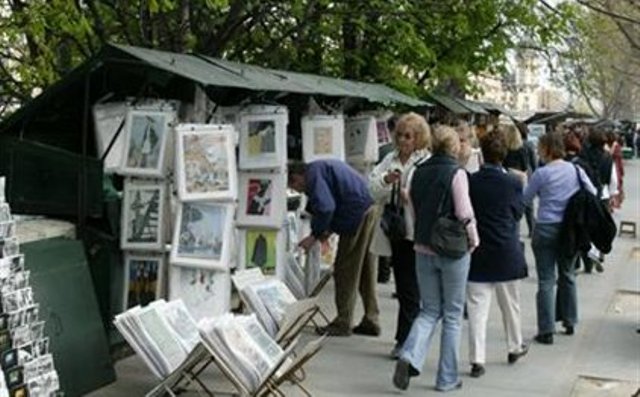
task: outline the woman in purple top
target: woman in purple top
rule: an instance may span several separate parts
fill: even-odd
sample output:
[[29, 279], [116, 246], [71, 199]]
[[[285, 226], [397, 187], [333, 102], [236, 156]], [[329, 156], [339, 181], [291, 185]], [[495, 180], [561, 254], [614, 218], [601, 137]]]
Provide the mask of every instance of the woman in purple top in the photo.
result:
[[[538, 214], [532, 240], [532, 246], [536, 262], [536, 269], [538, 276], [538, 289], [536, 298], [538, 333], [534, 340], [540, 343], [552, 345], [556, 319], [562, 321], [566, 334], [572, 335], [577, 321], [577, 303], [575, 277], [575, 257], [567, 257], [566, 253], [560, 252], [560, 228], [568, 201], [580, 188], [575, 165], [564, 160], [565, 152], [562, 134], [554, 132], [541, 136], [539, 140], [539, 154], [545, 165], [534, 172], [524, 192], [524, 203], [531, 203], [534, 197], [538, 195]], [[595, 194], [596, 190], [583, 170], [577, 167], [585, 188]], [[557, 305], [553, 290], [556, 283], [556, 262], [558, 271], [557, 282]]]

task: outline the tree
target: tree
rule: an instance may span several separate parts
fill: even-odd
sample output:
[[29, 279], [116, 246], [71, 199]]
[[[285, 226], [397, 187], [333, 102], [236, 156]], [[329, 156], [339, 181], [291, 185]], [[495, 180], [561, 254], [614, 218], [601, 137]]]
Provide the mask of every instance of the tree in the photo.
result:
[[583, 7], [578, 14], [574, 26], [574, 34], [568, 38], [566, 49], [560, 53], [561, 78], [574, 94], [583, 99], [593, 113], [605, 118], [634, 118], [638, 110], [633, 104], [640, 102], [640, 47], [636, 45], [640, 43], [640, 4], [630, 1], [580, 0], [579, 2]]
[[207, 55], [266, 66], [388, 84], [409, 94], [420, 95], [436, 86], [455, 91], [463, 91], [469, 87], [468, 77], [475, 73], [504, 69], [507, 51], [524, 37], [542, 48], [559, 40], [566, 29], [567, 15], [562, 12], [550, 12], [542, 0], [346, 0], [339, 2], [328, 0], [73, 0], [10, 0], [0, 2], [0, 25], [4, 34], [0, 37], [0, 103], [18, 105], [29, 99], [35, 90], [45, 88], [73, 67], [96, 53], [105, 42], [115, 42], [179, 52], [192, 51]]

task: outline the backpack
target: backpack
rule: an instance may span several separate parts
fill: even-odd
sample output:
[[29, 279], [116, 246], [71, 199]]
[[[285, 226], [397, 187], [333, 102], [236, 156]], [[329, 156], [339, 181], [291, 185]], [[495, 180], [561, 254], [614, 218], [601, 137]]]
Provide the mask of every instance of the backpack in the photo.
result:
[[574, 256], [578, 252], [587, 252], [592, 244], [605, 255], [612, 250], [612, 244], [617, 232], [617, 228], [611, 214], [599, 198], [584, 188], [584, 183], [581, 178], [578, 167], [574, 165], [580, 188], [569, 200], [562, 220], [562, 252], [568, 257]]

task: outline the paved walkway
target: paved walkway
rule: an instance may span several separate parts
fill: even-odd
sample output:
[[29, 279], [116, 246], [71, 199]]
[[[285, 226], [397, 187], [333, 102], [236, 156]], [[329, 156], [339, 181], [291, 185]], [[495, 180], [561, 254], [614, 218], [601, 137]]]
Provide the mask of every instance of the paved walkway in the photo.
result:
[[[501, 321], [497, 305], [493, 302], [488, 326], [486, 375], [477, 379], [468, 377], [467, 340], [468, 336], [466, 322], [463, 327], [460, 368], [464, 384], [462, 389], [451, 392], [451, 396], [533, 397], [550, 396], [631, 396], [640, 386], [640, 334], [635, 332], [640, 325], [640, 233], [637, 238], [621, 237], [617, 239], [613, 251], [606, 259], [604, 273], [578, 274], [579, 320], [574, 336], [556, 335], [554, 346], [532, 344], [528, 355], [514, 365], [507, 365], [507, 355]], [[379, 287], [379, 294], [383, 335], [377, 338], [357, 336], [330, 339], [317, 357], [306, 366], [308, 377], [304, 385], [316, 396], [420, 396], [437, 394], [434, 388], [439, 343], [437, 333], [422, 375], [412, 379], [410, 388], [405, 392], [397, 391], [390, 382], [395, 363], [387, 356], [392, 348], [397, 304], [391, 296], [394, 286], [390, 283]], [[131, 357], [116, 363], [118, 381], [91, 394], [91, 396], [141, 396], [154, 386], [155, 380], [139, 358]], [[535, 304], [536, 276], [529, 238], [525, 239], [530, 276], [521, 286], [523, 331], [527, 340], [536, 334]], [[626, 161], [626, 187], [627, 199], [621, 212], [615, 216], [617, 220], [631, 220], [640, 224], [640, 160]], [[329, 284], [321, 297], [323, 306], [332, 313], [333, 284]], [[213, 371], [204, 375], [206, 380], [215, 382], [220, 376]], [[302, 396], [298, 389], [286, 387], [287, 396]], [[229, 389], [222, 381], [221, 387]], [[197, 395], [189, 392], [184, 395]]]

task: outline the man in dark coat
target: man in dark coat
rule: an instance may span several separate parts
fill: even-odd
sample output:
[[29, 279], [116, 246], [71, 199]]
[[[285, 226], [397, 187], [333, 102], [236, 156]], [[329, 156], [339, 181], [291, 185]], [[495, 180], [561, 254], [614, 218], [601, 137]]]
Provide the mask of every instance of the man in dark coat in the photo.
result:
[[[338, 316], [329, 325], [318, 329], [319, 333], [334, 336], [349, 336], [352, 332], [365, 335], [378, 336], [380, 332], [379, 319], [379, 311], [376, 294], [376, 271], [374, 261], [369, 260], [368, 255], [376, 218], [375, 207], [365, 179], [356, 171], [344, 162], [337, 160], [318, 160], [308, 164], [294, 163], [289, 165], [288, 180], [289, 187], [299, 192], [304, 192], [309, 199], [308, 210], [312, 214], [311, 234], [303, 239], [298, 245], [307, 250], [319, 240], [325, 239], [332, 233], [339, 234], [339, 241], [333, 269], [335, 285], [335, 300]], [[352, 320], [358, 290], [362, 298], [365, 315], [359, 325], [352, 329]]]
[[492, 293], [495, 290], [506, 331], [509, 363], [514, 363], [527, 352], [527, 347], [523, 342], [520, 319], [519, 280], [527, 276], [527, 270], [522, 245], [519, 239], [519, 222], [523, 214], [523, 181], [508, 172], [501, 164], [507, 154], [507, 147], [504, 132], [499, 128], [488, 133], [481, 141], [482, 152], [485, 162], [477, 173], [472, 174], [470, 178], [470, 197], [476, 216], [478, 230], [481, 244], [472, 254], [467, 293], [467, 303], [469, 323], [469, 350], [471, 367], [471, 376], [478, 377], [484, 374], [486, 328]]

